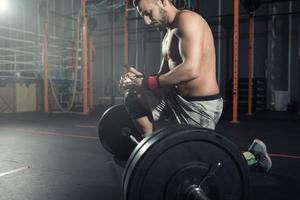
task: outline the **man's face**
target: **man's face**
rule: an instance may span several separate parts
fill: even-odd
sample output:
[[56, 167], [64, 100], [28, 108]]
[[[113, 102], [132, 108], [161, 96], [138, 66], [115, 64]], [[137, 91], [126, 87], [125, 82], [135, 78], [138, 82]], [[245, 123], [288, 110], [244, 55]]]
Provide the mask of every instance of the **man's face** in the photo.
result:
[[146, 24], [149, 25], [159, 27], [159, 26], [164, 27], [167, 23], [167, 13], [162, 7], [160, 0], [140, 0], [138, 4], [137, 9], [139, 13], [143, 18]]

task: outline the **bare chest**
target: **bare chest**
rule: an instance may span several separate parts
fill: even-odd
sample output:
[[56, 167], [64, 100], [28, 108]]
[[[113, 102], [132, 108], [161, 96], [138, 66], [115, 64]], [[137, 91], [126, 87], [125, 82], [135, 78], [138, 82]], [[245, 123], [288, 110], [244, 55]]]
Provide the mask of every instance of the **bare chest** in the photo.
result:
[[166, 62], [167, 60], [170, 69], [171, 69], [182, 62], [180, 55], [179, 46], [179, 40], [175, 33], [176, 31], [176, 29], [175, 29], [167, 32], [162, 42], [162, 55], [164, 58]]

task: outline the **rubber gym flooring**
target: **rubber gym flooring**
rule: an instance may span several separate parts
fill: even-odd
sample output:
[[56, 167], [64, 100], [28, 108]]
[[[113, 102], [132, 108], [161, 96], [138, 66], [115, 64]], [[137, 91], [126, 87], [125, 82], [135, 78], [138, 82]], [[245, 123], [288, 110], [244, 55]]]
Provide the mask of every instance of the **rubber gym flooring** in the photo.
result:
[[[120, 189], [122, 173], [122, 168], [115, 164], [111, 155], [103, 149], [98, 138], [96, 124], [104, 109], [102, 108], [94, 111], [91, 115], [27, 113], [21, 114], [1, 114], [0, 119], [0, 200], [120, 200]], [[217, 127], [217, 131], [228, 137], [240, 147], [241, 151], [246, 150], [254, 138], [259, 138], [266, 143], [273, 162], [273, 167], [268, 174], [262, 172], [257, 169], [252, 169], [250, 173], [251, 193], [250, 200], [276, 200], [299, 199], [300, 193], [300, 117], [293, 113], [281, 112], [261, 112], [250, 118], [242, 116], [239, 124], [233, 124], [229, 122], [229, 117], [224, 116]]]

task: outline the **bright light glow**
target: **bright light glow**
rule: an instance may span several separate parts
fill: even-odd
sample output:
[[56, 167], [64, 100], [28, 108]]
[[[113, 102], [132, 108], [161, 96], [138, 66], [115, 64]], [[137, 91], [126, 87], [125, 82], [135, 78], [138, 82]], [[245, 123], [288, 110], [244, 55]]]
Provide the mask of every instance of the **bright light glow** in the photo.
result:
[[8, 0], [0, 0], [0, 12], [4, 12], [4, 11], [8, 10]]

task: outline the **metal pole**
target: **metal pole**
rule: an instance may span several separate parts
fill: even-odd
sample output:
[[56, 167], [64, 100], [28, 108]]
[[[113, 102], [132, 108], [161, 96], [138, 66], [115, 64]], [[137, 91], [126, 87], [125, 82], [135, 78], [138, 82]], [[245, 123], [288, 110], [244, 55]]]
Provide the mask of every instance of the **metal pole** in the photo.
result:
[[[72, 29], [73, 30], [75, 30], [75, 25], [76, 19], [74, 20], [72, 20], [72, 25], [71, 23]], [[71, 6], [72, 10], [71, 8], [73, 14], [74, 12], [74, 0], [71, 0]], [[77, 32], [72, 31], [72, 33], [71, 38], [74, 39], [75, 37], [75, 33]]]
[[254, 18], [252, 12], [249, 16], [249, 31], [248, 56], [248, 113], [246, 114], [251, 115], [252, 115], [253, 94], [253, 81], [254, 61], [253, 57], [254, 59], [253, 51], [254, 53]]
[[83, 25], [82, 29], [83, 33], [82, 38], [83, 42], [82, 46], [83, 62], [83, 113], [87, 113], [88, 111], [87, 100], [88, 102], [87, 89], [87, 78], [88, 60], [88, 31], [87, 22], [86, 5], [86, 1], [88, 0], [81, 0], [82, 8], [83, 21]]
[[[143, 70], [142, 70], [145, 74], [146, 72], [146, 60], [147, 52], [147, 48], [146, 44], [147, 46], [146, 39], [147, 35], [146, 35], [147, 33], [144, 28], [143, 33], [142, 44], [143, 60]], [[144, 24], [143, 26], [145, 26]]]
[[[105, 66], [106, 68], [105, 61], [106, 56], [105, 58], [105, 52], [106, 52], [104, 47], [102, 47], [101, 50], [102, 51], [101, 54], [102, 58], [101, 56], [102, 63], [101, 74], [101, 85], [104, 86], [105, 86]], [[100, 88], [102, 89], [101, 93], [101, 97], [104, 97], [105, 95], [104, 87]]]
[[[114, 63], [115, 65], [114, 58], [114, 44], [115, 28], [114, 24], [115, 16], [114, 10], [112, 10], [111, 15], [111, 43], [110, 47], [111, 51], [111, 105], [114, 105], [115, 103], [115, 75]], [[111, 1], [112, 6], [113, 5], [113, 1]]]
[[234, 62], [233, 71], [233, 104], [232, 123], [238, 123], [238, 71], [239, 45], [239, 0], [234, 0], [234, 53], [233, 58]]
[[[42, 71], [41, 71], [39, 59], [40, 51], [39, 45], [40, 43], [39, 39], [40, 29], [40, 23], [39, 4], [39, 0], [35, 0], [35, 7], [36, 11], [35, 26], [34, 35], [35, 33], [35, 47], [33, 51], [34, 51], [35, 67], [37, 71], [37, 73], [39, 77], [42, 75]], [[36, 91], [36, 100], [37, 104], [36, 105], [36, 109], [37, 111], [41, 111], [42, 100], [41, 97], [42, 92], [42, 88], [40, 85], [40, 81], [38, 81], [36, 85], [37, 86]], [[38, 80], [40, 80], [39, 78]]]
[[94, 55], [95, 50], [94, 47], [94, 42], [93, 37], [94, 36], [90, 35], [89, 42], [89, 108], [92, 109], [93, 109], [93, 71]]
[[[14, 70], [16, 73], [17, 69], [17, 59], [16, 52], [14, 52]], [[1, 62], [1, 64], [2, 64], [2, 63]]]
[[[53, 8], [52, 8], [55, 13], [56, 9], [56, 1], [55, 0], [51, 2], [53, 2], [52, 6], [53, 4]], [[53, 26], [53, 35], [56, 36], [56, 26]], [[56, 18], [55, 21], [56, 23]], [[51, 36], [51, 33], [50, 34]]]
[[48, 89], [48, 55], [48, 21], [49, 20], [45, 19], [44, 26], [44, 38], [43, 53], [44, 75], [44, 112], [49, 112], [49, 108]]
[[[298, 28], [298, 66], [300, 66], [300, 14], [298, 17], [298, 23], [299, 21]], [[298, 86], [297, 87], [297, 94], [298, 94], [297, 96], [299, 104], [300, 104], [300, 67], [298, 67], [298, 72], [296, 77], [297, 77]], [[298, 115], [300, 115], [300, 109], [299, 107]]]
[[[21, 27], [24, 31], [25, 27], [25, 16], [24, 5], [21, 5], [21, 16], [22, 18]], [[25, 40], [25, 35], [23, 32], [21, 35], [22, 40]], [[24, 61], [26, 61], [26, 58], [24, 54], [22, 57], [23, 62]], [[23, 64], [23, 69], [25, 69], [25, 67]], [[24, 47], [25, 45], [26, 44], [21, 45]]]
[[[293, 23], [292, 19], [292, 15], [290, 13], [289, 16], [289, 28], [288, 45], [288, 101], [290, 104], [291, 98], [291, 73], [292, 63], [291, 59], [292, 53], [292, 23]], [[293, 4], [291, 0], [289, 2], [289, 13], [293, 12], [292, 11], [292, 8]]]
[[222, 17], [221, 19], [222, 9], [222, 4], [221, 0], [219, 0], [218, 3], [218, 16], [219, 14], [218, 23], [218, 59], [217, 61], [218, 65], [217, 76], [218, 84], [221, 85], [221, 34], [222, 36], [221, 31], [221, 23]]
[[[139, 41], [138, 43], [139, 36], [138, 38], [139, 34], [138, 31], [137, 31], [139, 27], [138, 28], [139, 22], [137, 19], [135, 23], [136, 32], [135, 43], [136, 43], [135, 52], [135, 67], [138, 68], [139, 62], [138, 64], [139, 58], [139, 50], [138, 46], [139, 48]], [[136, 17], [138, 17], [138, 12], [136, 12]]]
[[128, 56], [129, 55], [128, 52], [129, 51], [128, 46], [128, 0], [124, 0], [125, 2], [124, 19], [124, 65], [127, 66], [129, 62], [128, 59], [129, 59]]
[[16, 39], [9, 37], [4, 36], [0, 36], [0, 40], [1, 39], [8, 41], [11, 41], [23, 43], [35, 44], [35, 42], [33, 41], [28, 40], [24, 40], [16, 38]]

